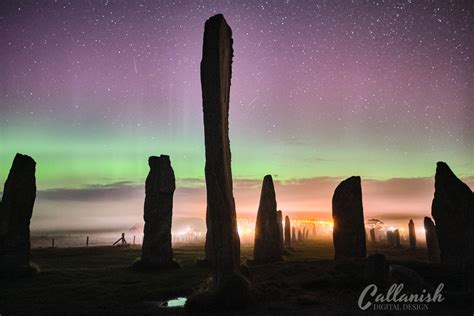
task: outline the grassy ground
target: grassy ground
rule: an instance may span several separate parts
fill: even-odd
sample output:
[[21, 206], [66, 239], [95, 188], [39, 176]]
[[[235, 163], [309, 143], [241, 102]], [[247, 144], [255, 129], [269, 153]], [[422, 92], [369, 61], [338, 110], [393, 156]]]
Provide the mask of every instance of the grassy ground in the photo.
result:
[[[204, 256], [203, 246], [184, 246], [175, 249], [175, 258], [182, 265], [183, 269], [159, 273], [140, 273], [132, 271], [129, 266], [140, 254], [140, 247], [102, 247], [41, 249], [33, 249], [32, 260], [42, 271], [33, 278], [13, 281], [1, 280], [0, 293], [0, 315], [41, 314], [146, 314], [156, 313], [161, 316], [165, 312], [152, 305], [144, 302], [159, 301], [171, 298], [190, 295], [209, 279], [209, 269], [195, 266], [196, 259]], [[242, 312], [263, 314], [300, 313], [352, 314], [358, 313], [357, 300], [360, 292], [366, 285], [363, 279], [364, 261], [337, 262], [332, 261], [333, 251], [331, 242], [308, 241], [295, 245], [294, 251], [284, 262], [250, 267], [252, 286], [254, 290], [256, 302]], [[412, 268], [422, 275], [429, 284], [436, 284], [440, 281], [449, 282], [448, 290], [455, 294], [462, 281], [458, 279], [456, 272], [443, 267], [428, 265], [426, 261], [426, 249], [420, 249], [414, 252], [406, 248], [392, 249], [381, 247], [370, 247], [369, 253], [379, 252], [385, 254], [390, 261]], [[467, 312], [470, 316], [474, 310], [471, 301], [463, 295], [453, 295], [441, 306], [430, 306], [430, 311], [457, 312]], [[242, 245], [242, 262], [252, 257], [252, 247]]]

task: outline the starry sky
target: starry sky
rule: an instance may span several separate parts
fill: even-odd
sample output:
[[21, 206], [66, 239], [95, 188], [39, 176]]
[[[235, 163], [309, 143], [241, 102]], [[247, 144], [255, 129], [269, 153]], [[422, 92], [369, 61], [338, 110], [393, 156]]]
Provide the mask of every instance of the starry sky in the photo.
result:
[[38, 196], [33, 223], [33, 228], [44, 229], [99, 227], [105, 225], [126, 226], [142, 220], [143, 183], [148, 171], [147, 156], [169, 153], [178, 181], [175, 208], [176, 216], [202, 217], [205, 209], [204, 170], [204, 144], [199, 70], [204, 23], [212, 15], [222, 12], [233, 30], [234, 54], [230, 109], [230, 133], [237, 214], [255, 214], [261, 180], [266, 173], [274, 175], [281, 208], [296, 216], [330, 216], [330, 198], [339, 180], [352, 175], [363, 176], [365, 214], [391, 217], [428, 215], [433, 192], [432, 183], [436, 161], [443, 160], [472, 187], [474, 176], [474, 129], [472, 39], [472, 6], [466, 1], [194, 1], [85, 1], [27, 1], [1, 1], [0, 7], [0, 181], [5, 181], [15, 152], [30, 154], [37, 162]]

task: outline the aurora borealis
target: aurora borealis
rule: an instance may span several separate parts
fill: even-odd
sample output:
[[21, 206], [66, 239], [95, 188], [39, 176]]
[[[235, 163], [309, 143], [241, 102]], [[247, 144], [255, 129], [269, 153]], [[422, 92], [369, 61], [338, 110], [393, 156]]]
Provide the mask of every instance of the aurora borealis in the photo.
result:
[[[265, 174], [272, 173], [276, 181], [279, 207], [290, 213], [329, 214], [330, 200], [338, 179], [354, 175], [363, 177], [365, 214], [413, 214], [417, 216], [428, 214], [432, 196], [432, 182], [436, 161], [443, 160], [472, 187], [474, 172], [474, 129], [472, 41], [472, 6], [466, 1], [352, 1], [112, 1], [85, 1], [2, 1], [0, 6], [0, 181], [4, 182], [16, 151], [30, 155], [37, 161], [37, 183], [39, 192], [32, 224], [33, 228], [44, 229], [101, 227], [112, 222], [118, 227], [128, 227], [141, 220], [143, 203], [143, 182], [148, 170], [147, 159], [150, 155], [169, 154], [178, 180], [175, 216], [203, 217], [204, 211], [204, 144], [199, 73], [204, 22], [211, 15], [223, 13], [233, 30], [234, 56], [230, 108], [230, 133], [237, 214], [256, 213], [260, 182]], [[67, 226], [73, 217], [75, 226]]]

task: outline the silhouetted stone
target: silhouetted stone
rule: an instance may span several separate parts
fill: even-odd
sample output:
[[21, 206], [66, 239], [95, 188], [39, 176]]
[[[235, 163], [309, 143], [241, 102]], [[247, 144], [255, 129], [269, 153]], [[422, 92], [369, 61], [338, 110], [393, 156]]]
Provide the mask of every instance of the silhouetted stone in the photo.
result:
[[284, 226], [285, 234], [285, 247], [290, 248], [291, 248], [291, 225], [290, 220], [288, 216], [286, 216], [285, 219], [285, 228]]
[[8, 276], [20, 274], [28, 274], [36, 272], [36, 269], [30, 265], [30, 224], [36, 196], [36, 181], [35, 177], [36, 163], [32, 158], [26, 155], [16, 154], [14, 159], [6, 181], [4, 187], [0, 211], [0, 273]]
[[205, 259], [202, 261], [198, 261], [198, 263], [202, 266], [208, 266], [212, 264], [213, 261], [214, 263], [213, 257], [214, 251], [212, 248], [212, 235], [210, 231], [211, 224], [208, 210], [206, 208], [206, 224], [207, 230], [206, 234], [205, 247]]
[[389, 267], [389, 277], [391, 283], [402, 284], [407, 288], [423, 288], [425, 284], [423, 278], [415, 271], [411, 269], [399, 265], [391, 264]]
[[258, 210], [255, 231], [254, 260], [257, 263], [265, 263], [278, 261], [282, 259], [282, 250], [280, 246], [280, 238], [279, 227], [277, 217], [277, 206], [273, 181], [271, 175], [268, 175], [264, 177], [261, 191], [260, 202]]
[[[0, 258], [3, 258], [4, 252], [4, 240], [7, 229], [7, 226], [3, 219], [4, 213], [3, 214], [2, 203], [0, 199]], [[1, 260], [3, 260], [4, 259], [0, 259]], [[1, 261], [0, 262], [1, 265]]]
[[298, 231], [298, 235], [297, 233], [298, 237], [297, 237], [299, 242], [303, 241], [303, 237], [302, 232], [299, 228]]
[[372, 243], [376, 243], [375, 233], [375, 229], [373, 228], [371, 228], [369, 232], [371, 241]]
[[305, 236], [306, 241], [309, 237], [309, 230], [306, 230], [305, 235]]
[[363, 211], [361, 185], [360, 177], [350, 177], [339, 184], [334, 193], [332, 201], [332, 213], [334, 225], [333, 232], [333, 242], [335, 250], [335, 259], [344, 258], [360, 258], [366, 256], [366, 246], [364, 220]]
[[282, 216], [282, 212], [283, 211], [279, 210], [277, 212], [277, 218], [278, 228], [280, 243], [281, 252], [283, 253], [284, 251], [284, 244], [283, 227], [282, 220], [283, 220]]
[[409, 237], [410, 247], [411, 249], [415, 249], [416, 247], [416, 237], [414, 221], [411, 218], [408, 225], [409, 229]]
[[251, 299], [250, 294], [250, 284], [247, 278], [243, 277], [243, 273], [236, 274], [234, 273], [224, 278], [220, 287], [215, 291], [198, 291], [194, 294], [190, 296], [186, 302], [184, 313], [176, 309], [168, 311], [170, 312], [163, 315], [173, 315], [177, 314], [194, 315], [210, 315], [233, 314], [232, 310], [241, 310], [248, 304]]
[[205, 171], [207, 195], [207, 210], [209, 218], [207, 222], [209, 235], [208, 248], [212, 262], [213, 270], [213, 288], [218, 289], [227, 284], [226, 279], [233, 280], [236, 274], [240, 275], [240, 240], [238, 235], [231, 169], [231, 156], [228, 132], [229, 100], [231, 79], [231, 67], [233, 54], [232, 41], [232, 32], [222, 14], [218, 14], [207, 20], [205, 26], [203, 45], [203, 54], [201, 64], [201, 82], [203, 102], [205, 142], [206, 162]]
[[387, 231], [386, 236], [387, 234], [387, 244], [390, 246], [395, 246], [395, 239], [394, 232], [392, 231]]
[[154, 156], [149, 157], [148, 163], [150, 168], [146, 181], [145, 186], [144, 221], [145, 221], [141, 260], [134, 263], [134, 268], [139, 269], [155, 269], [176, 268], [180, 266], [173, 260], [173, 252], [171, 242], [171, 234], [173, 201], [173, 197], [175, 189], [175, 175], [168, 155], [162, 155], [158, 157]]
[[388, 271], [389, 266], [387, 260], [383, 254], [374, 254], [369, 256], [368, 256], [366, 264], [365, 275], [365, 279], [369, 282], [375, 284], [380, 287], [384, 286], [389, 277], [389, 269]]
[[440, 261], [440, 252], [435, 226], [433, 222], [430, 217], [425, 217], [424, 220], [424, 225], [428, 255], [429, 261], [435, 263], [439, 263]]
[[297, 240], [296, 229], [293, 225], [292, 230], [292, 236], [291, 238], [292, 242], [296, 242]]
[[400, 241], [400, 234], [398, 229], [395, 229], [393, 236], [394, 234], [394, 245], [395, 247], [399, 247], [401, 246]]
[[445, 162], [438, 162], [435, 177], [435, 189], [434, 198], [432, 204], [432, 215], [436, 223], [436, 232], [438, 239], [441, 256], [442, 263], [455, 263], [460, 264], [474, 261], [474, 196], [470, 188], [458, 178], [457, 178]]

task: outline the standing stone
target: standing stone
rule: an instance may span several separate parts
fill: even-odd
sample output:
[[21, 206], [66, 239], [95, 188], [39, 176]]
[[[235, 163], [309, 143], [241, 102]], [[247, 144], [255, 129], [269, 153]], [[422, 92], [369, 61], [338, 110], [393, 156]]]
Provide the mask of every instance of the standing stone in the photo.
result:
[[403, 284], [407, 288], [414, 288], [418, 289], [422, 288], [426, 286], [424, 281], [422, 277], [414, 270], [406, 267], [394, 264], [389, 264], [389, 279], [390, 283]]
[[[4, 215], [2, 207], [2, 203], [0, 198], [0, 258], [3, 258], [1, 260], [3, 260], [4, 250], [5, 252], [4, 245], [4, 240], [7, 229], [8, 224], [6, 223], [4, 223], [4, 218], [3, 220]], [[0, 260], [0, 264], [2, 263]], [[0, 267], [1, 269], [1, 265]]]
[[375, 284], [379, 287], [383, 287], [387, 283], [389, 276], [389, 265], [386, 258], [383, 254], [375, 254], [368, 256], [366, 264], [365, 273], [365, 279], [369, 282]]
[[441, 261], [444, 263], [451, 263], [462, 264], [468, 262], [474, 262], [474, 197], [471, 189], [454, 174], [446, 163], [438, 161], [435, 178], [435, 189], [434, 198], [432, 204], [432, 215], [436, 223], [436, 232], [441, 253]]
[[370, 238], [372, 243], [376, 243], [375, 228], [371, 228], [369, 232], [370, 234]]
[[281, 252], [283, 253], [284, 251], [284, 244], [283, 227], [282, 220], [283, 220], [282, 216], [282, 212], [283, 211], [279, 210], [277, 212], [277, 218], [278, 228], [280, 243]]
[[240, 239], [238, 233], [231, 170], [231, 156], [228, 132], [229, 101], [231, 76], [231, 68], [233, 53], [232, 42], [232, 32], [222, 14], [218, 14], [208, 19], [205, 24], [203, 47], [203, 54], [201, 64], [201, 83], [203, 103], [206, 162], [205, 170], [207, 197], [207, 210], [208, 216], [207, 227], [209, 234], [208, 249], [213, 269], [213, 289], [220, 289], [226, 278], [239, 275], [240, 265]]
[[284, 225], [285, 234], [284, 232], [285, 238], [285, 247], [287, 248], [291, 248], [291, 225], [290, 220], [288, 216], [286, 216], [285, 219], [285, 227]]
[[258, 210], [255, 231], [254, 260], [257, 263], [265, 263], [278, 261], [282, 259], [282, 250], [280, 246], [280, 238], [278, 221], [277, 216], [277, 206], [273, 181], [271, 175], [266, 175], [264, 178], [261, 193], [260, 202]]
[[416, 237], [414, 221], [411, 218], [408, 225], [409, 229], [409, 236], [410, 248], [412, 249], [416, 249]]
[[312, 233], [313, 238], [316, 239], [316, 226], [317, 225], [313, 224]]
[[0, 207], [0, 273], [6, 275], [17, 272], [22, 273], [34, 272], [35, 269], [30, 266], [30, 224], [36, 196], [36, 181], [35, 177], [36, 163], [32, 158], [26, 155], [16, 154], [7, 179], [4, 186], [2, 201]]
[[292, 236], [291, 238], [292, 242], [296, 242], [297, 240], [296, 229], [293, 225], [292, 230]]
[[309, 237], [309, 230], [306, 230], [305, 239], [307, 240]]
[[395, 247], [399, 247], [401, 246], [400, 239], [400, 234], [398, 229], [395, 229], [393, 236], [394, 234], [394, 245]]
[[387, 231], [387, 244], [390, 246], [394, 246], [395, 244], [395, 239], [394, 232], [392, 231]]
[[298, 230], [298, 241], [301, 241], [299, 242], [303, 241], [302, 231], [299, 229]]
[[438, 263], [440, 262], [440, 251], [435, 226], [433, 222], [430, 217], [425, 217], [424, 220], [424, 226], [425, 230], [426, 242], [428, 253], [429, 262]]
[[210, 231], [211, 225], [209, 212], [206, 208], [206, 224], [207, 230], [206, 234], [205, 247], [205, 259], [203, 262], [199, 262], [204, 265], [211, 265], [214, 261], [213, 257], [214, 253], [214, 251], [212, 247], [212, 238], [211, 229]]
[[306, 229], [307, 228], [303, 227], [302, 236], [303, 239], [306, 239]]
[[366, 246], [364, 220], [362, 200], [361, 181], [360, 177], [353, 176], [341, 182], [335, 190], [332, 201], [332, 213], [334, 225], [333, 234], [333, 242], [335, 250], [335, 259], [344, 258], [362, 258], [366, 256]]
[[145, 188], [144, 219], [145, 223], [144, 228], [144, 235], [142, 247], [142, 254], [141, 261], [137, 261], [134, 266], [136, 268], [150, 269], [171, 268], [180, 267], [174, 260], [171, 239], [171, 233], [173, 205], [173, 197], [175, 189], [175, 177], [169, 156], [165, 155], [149, 157], [148, 162], [150, 168], [149, 173], [146, 179]]

